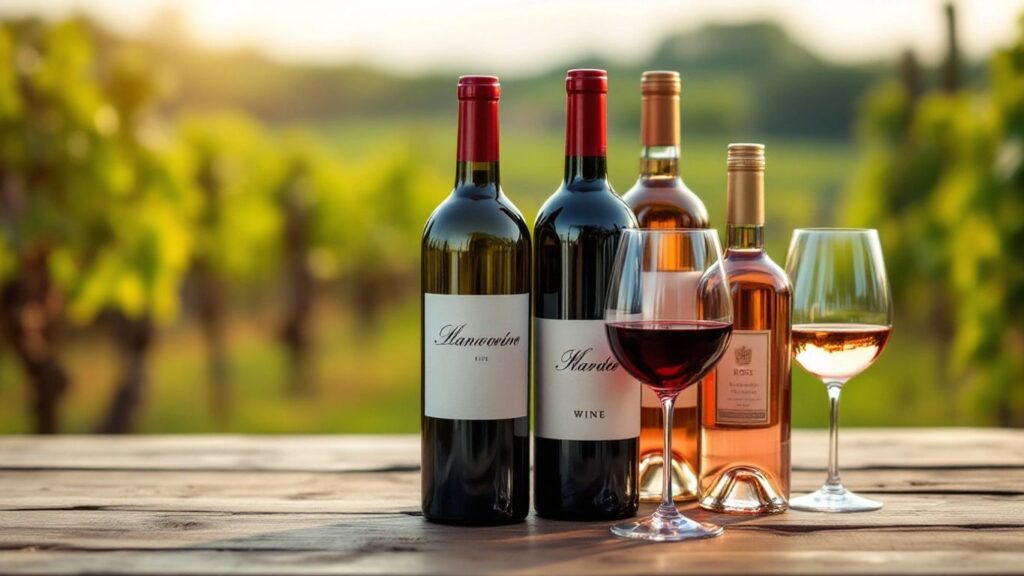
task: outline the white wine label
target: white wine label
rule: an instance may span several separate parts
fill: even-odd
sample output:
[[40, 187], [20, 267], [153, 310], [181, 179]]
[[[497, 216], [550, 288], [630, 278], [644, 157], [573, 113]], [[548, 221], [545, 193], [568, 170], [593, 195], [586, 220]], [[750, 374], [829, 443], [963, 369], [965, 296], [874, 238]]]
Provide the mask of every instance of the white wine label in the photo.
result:
[[[677, 397], [674, 406], [675, 408], [696, 407], [698, 402], [698, 397], [699, 383], [695, 383], [682, 391]], [[641, 405], [646, 408], [661, 408], [662, 404], [656, 393], [649, 386], [642, 386], [641, 396], [642, 395]]]
[[640, 403], [641, 385], [620, 366], [609, 347], [604, 320], [557, 320], [537, 318], [535, 322], [536, 351], [535, 368], [535, 432], [538, 437], [563, 440], [618, 440], [638, 437], [640, 430]]
[[742, 425], [761, 425], [769, 423], [770, 396], [770, 347], [771, 331], [734, 331], [729, 347], [716, 367], [715, 389], [716, 421], [721, 424]]
[[424, 364], [424, 414], [429, 417], [466, 420], [487, 420], [526, 417], [528, 412], [529, 378], [529, 294], [501, 295], [452, 295], [424, 294], [423, 360]]
[[[697, 288], [702, 275], [700, 271], [647, 271], [642, 273], [641, 282], [643, 295], [643, 319], [661, 319], [692, 320], [697, 319]], [[676, 400], [675, 407], [697, 407], [699, 384], [694, 384], [681, 392]], [[642, 407], [661, 407], [661, 403], [656, 393], [647, 386], [642, 386]]]

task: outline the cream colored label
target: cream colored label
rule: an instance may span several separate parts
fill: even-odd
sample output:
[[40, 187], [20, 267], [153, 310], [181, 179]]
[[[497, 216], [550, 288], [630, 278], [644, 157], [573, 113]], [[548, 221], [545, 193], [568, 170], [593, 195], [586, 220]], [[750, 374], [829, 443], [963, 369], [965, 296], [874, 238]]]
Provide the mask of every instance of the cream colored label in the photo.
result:
[[733, 331], [729, 347], [716, 367], [715, 397], [716, 422], [721, 424], [742, 425], [761, 425], [769, 423], [770, 393], [770, 347], [771, 331]]
[[528, 416], [529, 359], [529, 294], [503, 295], [462, 295], [424, 294], [424, 414], [429, 417], [464, 420], [485, 420], [519, 418]]
[[563, 440], [618, 440], [638, 437], [640, 430], [640, 398], [642, 385], [622, 368], [609, 348], [604, 320], [558, 320], [537, 318], [534, 325], [536, 342], [535, 379], [535, 432], [538, 437]]

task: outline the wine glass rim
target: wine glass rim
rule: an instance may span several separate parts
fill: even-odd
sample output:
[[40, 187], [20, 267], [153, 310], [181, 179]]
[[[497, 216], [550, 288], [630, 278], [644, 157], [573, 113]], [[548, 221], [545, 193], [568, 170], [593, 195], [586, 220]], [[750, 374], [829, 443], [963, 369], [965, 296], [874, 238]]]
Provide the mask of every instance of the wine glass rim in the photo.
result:
[[794, 229], [794, 234], [805, 233], [813, 234], [830, 233], [863, 234], [868, 233], [877, 233], [877, 229], [871, 228], [839, 227], [809, 227], [807, 228], [798, 228]]

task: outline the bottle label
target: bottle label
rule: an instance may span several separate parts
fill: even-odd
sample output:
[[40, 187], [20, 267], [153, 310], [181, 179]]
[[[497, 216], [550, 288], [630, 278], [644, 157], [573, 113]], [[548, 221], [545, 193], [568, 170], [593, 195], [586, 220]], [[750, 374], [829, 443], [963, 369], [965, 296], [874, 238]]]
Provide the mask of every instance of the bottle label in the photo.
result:
[[771, 330], [761, 331], [734, 331], [729, 346], [716, 367], [715, 392], [715, 407], [716, 421], [721, 424], [740, 425], [763, 425], [769, 423], [770, 393], [770, 350]]
[[[702, 275], [700, 271], [659, 271], [642, 271], [641, 284], [643, 293], [642, 304], [642, 318], [647, 319], [665, 319], [692, 320], [697, 318], [697, 304], [696, 300], [697, 288]], [[699, 385], [695, 384], [681, 391], [675, 402], [675, 408], [697, 407]], [[662, 404], [656, 393], [647, 386], [642, 386], [642, 406], [660, 408]]]
[[487, 420], [517, 418], [528, 416], [529, 372], [529, 294], [501, 295], [454, 295], [424, 294], [424, 414], [429, 417], [464, 420]]
[[641, 384], [627, 373], [619, 364], [608, 346], [604, 320], [557, 320], [537, 318], [535, 322], [536, 350], [535, 383], [535, 432], [538, 437], [563, 440], [614, 440], [636, 438], [640, 432], [640, 407]]

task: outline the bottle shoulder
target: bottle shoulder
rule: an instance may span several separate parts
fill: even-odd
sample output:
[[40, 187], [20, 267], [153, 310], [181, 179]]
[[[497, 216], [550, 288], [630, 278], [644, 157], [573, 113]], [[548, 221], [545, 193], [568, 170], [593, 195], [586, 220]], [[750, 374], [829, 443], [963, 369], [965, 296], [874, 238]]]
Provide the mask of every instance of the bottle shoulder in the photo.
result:
[[734, 291], [738, 289], [769, 289], [776, 293], [787, 295], [791, 294], [791, 286], [788, 276], [783, 269], [770, 258], [765, 250], [738, 250], [730, 248], [726, 250], [722, 263], [727, 277]]
[[423, 234], [423, 245], [436, 243], [454, 245], [462, 244], [467, 240], [479, 240], [489, 238], [497, 241], [523, 243], [528, 247], [530, 242], [529, 229], [521, 213], [508, 197], [501, 193], [494, 194], [493, 189], [490, 194], [457, 194], [455, 190], [437, 206], [426, 222]]
[[553, 231], [563, 235], [571, 229], [585, 228], [612, 229], [635, 228], [639, 225], [632, 211], [609, 185], [600, 190], [576, 191], [568, 189], [564, 184], [545, 201], [538, 213], [534, 227], [535, 235], [548, 231]]
[[649, 179], [641, 177], [622, 198], [636, 215], [641, 227], [705, 228], [709, 226], [709, 217], [706, 207], [699, 197], [679, 178]]

